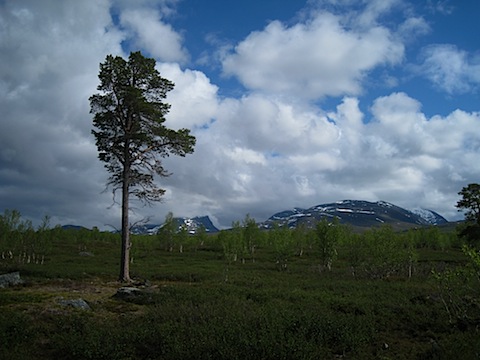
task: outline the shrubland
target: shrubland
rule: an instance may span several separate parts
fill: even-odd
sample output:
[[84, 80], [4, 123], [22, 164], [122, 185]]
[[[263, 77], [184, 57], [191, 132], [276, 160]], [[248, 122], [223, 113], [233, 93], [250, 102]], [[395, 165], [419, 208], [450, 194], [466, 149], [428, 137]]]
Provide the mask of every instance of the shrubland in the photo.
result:
[[[0, 290], [0, 358], [19, 359], [320, 359], [421, 359], [480, 358], [480, 254], [472, 243], [467, 244], [452, 231], [436, 227], [397, 232], [387, 225], [360, 233], [336, 222], [321, 221], [313, 228], [300, 227], [293, 229], [278, 227], [268, 231], [259, 230], [251, 216], [234, 223], [231, 229], [212, 234], [191, 235], [166, 229], [158, 235], [133, 236], [130, 263], [131, 277], [145, 288], [144, 295], [133, 301], [117, 300], [113, 296], [122, 284], [117, 283], [120, 235], [98, 231], [50, 228], [47, 217], [41, 227], [35, 228], [16, 211], [6, 211], [0, 218], [0, 269], [2, 273], [19, 271], [26, 284]], [[84, 298], [93, 310], [87, 311], [62, 307], [57, 300]]]

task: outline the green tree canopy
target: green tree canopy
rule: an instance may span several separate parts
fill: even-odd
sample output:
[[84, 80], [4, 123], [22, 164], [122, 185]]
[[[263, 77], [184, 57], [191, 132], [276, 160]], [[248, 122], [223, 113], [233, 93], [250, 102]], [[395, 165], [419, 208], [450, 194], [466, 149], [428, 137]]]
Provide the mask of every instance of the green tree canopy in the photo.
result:
[[466, 210], [465, 217], [467, 221], [474, 222], [480, 225], [480, 184], [472, 183], [462, 189], [459, 193], [462, 197], [462, 199], [458, 201], [456, 207], [460, 210], [458, 211]]
[[459, 193], [462, 197], [462, 199], [458, 201], [456, 207], [461, 211], [466, 211], [465, 216], [466, 224], [460, 228], [460, 235], [466, 238], [470, 243], [477, 243], [480, 239], [480, 184], [472, 183], [462, 189]]

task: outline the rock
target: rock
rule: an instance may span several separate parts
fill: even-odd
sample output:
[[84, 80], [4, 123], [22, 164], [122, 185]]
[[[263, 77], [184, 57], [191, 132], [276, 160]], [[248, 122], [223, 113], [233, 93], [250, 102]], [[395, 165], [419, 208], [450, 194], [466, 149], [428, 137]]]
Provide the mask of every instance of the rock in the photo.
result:
[[120, 287], [117, 291], [113, 296], [113, 298], [137, 304], [149, 304], [153, 301], [151, 292], [134, 287]]
[[136, 281], [132, 284], [136, 287], [145, 288], [151, 287], [151, 282], [148, 280], [147, 279], [143, 280]]
[[14, 286], [23, 284], [24, 282], [20, 277], [19, 271], [6, 274], [0, 275], [0, 288], [5, 288], [10, 286]]
[[68, 306], [79, 309], [84, 310], [91, 310], [91, 308], [87, 302], [83, 299], [80, 298], [78, 299], [64, 300], [62, 299], [58, 301], [60, 305], [64, 306]]
[[79, 254], [79, 256], [86, 257], [93, 257], [94, 255], [95, 254], [85, 251], [81, 251]]
[[118, 289], [116, 293], [113, 297], [120, 299], [128, 299], [133, 298], [139, 296], [141, 296], [142, 292], [139, 288], [135, 287], [122, 287]]

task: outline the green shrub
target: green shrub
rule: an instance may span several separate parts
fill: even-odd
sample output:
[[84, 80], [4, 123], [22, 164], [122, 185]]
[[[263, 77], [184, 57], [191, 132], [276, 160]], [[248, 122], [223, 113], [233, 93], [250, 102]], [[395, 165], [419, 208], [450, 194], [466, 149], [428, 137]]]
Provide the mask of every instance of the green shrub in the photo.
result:
[[466, 266], [463, 265], [446, 268], [443, 272], [437, 271], [433, 271], [433, 275], [437, 283], [438, 288], [443, 304], [451, 322], [463, 328], [473, 326], [479, 327], [480, 323], [480, 251], [465, 245], [462, 250], [467, 257], [468, 262]]
[[33, 328], [31, 319], [25, 314], [5, 309], [0, 310], [0, 359], [23, 359], [31, 357], [35, 353], [35, 349], [31, 347], [35, 338], [35, 333]]

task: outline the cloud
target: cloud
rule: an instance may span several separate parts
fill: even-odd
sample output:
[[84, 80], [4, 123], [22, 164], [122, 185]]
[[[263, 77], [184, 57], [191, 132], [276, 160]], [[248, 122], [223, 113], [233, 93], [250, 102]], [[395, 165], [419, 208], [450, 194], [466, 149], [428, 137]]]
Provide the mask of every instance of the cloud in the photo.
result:
[[188, 69], [182, 70], [178, 64], [174, 63], [158, 63], [157, 68], [162, 77], [166, 78], [174, 82], [175, 86], [173, 90], [167, 94], [167, 100], [172, 106], [168, 115], [166, 125], [173, 128], [193, 128], [207, 126], [213, 121], [217, 113], [220, 102], [217, 95], [218, 87], [212, 84], [205, 74], [199, 71]]
[[[468, 181], [475, 182], [474, 173], [479, 169], [472, 161], [471, 153], [478, 153], [480, 146], [480, 138], [478, 134], [472, 134], [471, 129], [478, 125], [480, 118], [480, 114], [476, 112], [472, 113], [457, 110], [445, 117], [439, 116], [428, 118], [420, 111], [420, 105], [418, 101], [403, 93], [394, 93], [389, 96], [378, 98], [372, 107], [373, 121], [366, 125], [369, 136], [367, 141], [371, 144], [384, 144], [373, 148], [379, 152], [371, 154], [375, 157], [365, 161], [369, 163], [376, 162], [389, 180], [384, 192], [390, 191], [389, 197], [405, 196], [412, 202], [412, 194], [418, 194], [418, 200], [428, 204], [432, 204], [432, 208], [443, 209], [445, 216], [454, 216], [455, 212], [446, 209], [445, 205], [440, 200], [445, 198], [445, 190], [449, 188], [451, 203], [455, 203], [456, 189], [461, 189], [463, 183]], [[404, 203], [400, 198], [398, 204]], [[393, 180], [399, 186], [394, 186]], [[437, 184], [432, 188], [431, 183]]]
[[367, 27], [368, 28], [377, 23], [381, 17], [383, 15], [390, 12], [394, 8], [402, 4], [402, 0], [371, 0], [366, 3], [365, 10], [356, 17], [355, 22], [363, 27]]
[[427, 7], [432, 13], [436, 13], [437, 12], [443, 14], [448, 15], [452, 13], [455, 7], [454, 6], [450, 4], [451, 0], [428, 0], [427, 3]]
[[110, 20], [108, 1], [98, 1], [86, 6], [75, 1], [45, 1], [41, 3], [34, 1], [6, 1], [0, 7], [0, 60], [3, 65], [0, 69], [0, 106], [2, 110], [2, 120], [0, 124], [0, 142], [2, 146], [0, 153], [0, 192], [3, 204], [20, 209], [33, 218], [40, 218], [47, 213], [59, 217], [64, 217], [62, 221], [88, 218], [89, 223], [93, 222], [96, 216], [98, 203], [106, 204], [112, 201], [98, 196], [106, 177], [96, 158], [96, 152], [90, 135], [91, 119], [89, 113], [88, 97], [96, 90], [98, 65], [107, 53], [121, 53], [122, 34], [114, 29]]
[[327, 12], [321, 12], [309, 21], [288, 27], [278, 21], [273, 21], [261, 31], [253, 32], [235, 47], [234, 51], [223, 58], [223, 67], [226, 75], [235, 76], [249, 89], [284, 94], [293, 94], [313, 99], [328, 96], [355, 95], [362, 91], [361, 82], [368, 72], [379, 66], [397, 64], [402, 60], [404, 51], [402, 43], [395, 41], [388, 29], [381, 26], [373, 26], [363, 30], [350, 29], [343, 25], [342, 18]]
[[461, 94], [476, 90], [480, 84], [480, 56], [474, 57], [467, 52], [458, 48], [457, 46], [449, 44], [436, 44], [424, 47], [421, 57], [423, 61], [419, 68], [420, 72], [437, 87], [451, 95], [456, 94]]
[[121, 12], [120, 18], [120, 22], [128, 31], [136, 47], [146, 49], [152, 56], [161, 61], [168, 62], [172, 62], [187, 63], [189, 56], [188, 52], [182, 45], [183, 40], [181, 35], [177, 32], [168, 24], [162, 21], [160, 12], [152, 9], [144, 8], [142, 9], [127, 9]]
[[431, 28], [424, 18], [416, 16], [408, 17], [404, 22], [399, 25], [398, 32], [397, 36], [398, 36], [402, 39], [404, 43], [408, 43], [412, 42], [420, 36], [425, 35], [431, 32]]
[[456, 203], [456, 194], [466, 181], [474, 181], [479, 169], [472, 161], [474, 155], [479, 153], [480, 136], [470, 130], [480, 122], [480, 114], [456, 111], [445, 117], [439, 116], [428, 118], [422, 112], [420, 103], [403, 92], [377, 98], [373, 103], [369, 113], [361, 112], [359, 98], [345, 97], [335, 110], [326, 114], [307, 106], [253, 94], [238, 100], [228, 99], [220, 104], [215, 122], [207, 129], [196, 129], [198, 143], [194, 154], [182, 160], [168, 159], [167, 166], [173, 173], [172, 177], [164, 180], [170, 192], [173, 206], [180, 209], [180, 198], [189, 202], [183, 208], [202, 209], [215, 217], [221, 226], [229, 226], [232, 219], [241, 219], [246, 212], [261, 221], [276, 211], [295, 206], [303, 207], [346, 198], [359, 198], [375, 201], [382, 199], [408, 207], [422, 206], [431, 208], [451, 218], [458, 216], [452, 204]]

